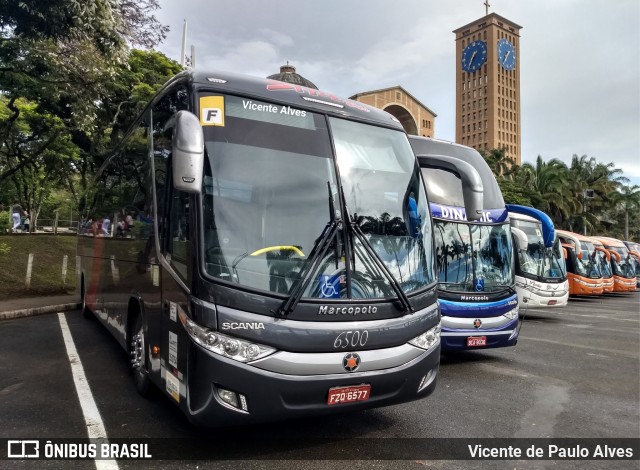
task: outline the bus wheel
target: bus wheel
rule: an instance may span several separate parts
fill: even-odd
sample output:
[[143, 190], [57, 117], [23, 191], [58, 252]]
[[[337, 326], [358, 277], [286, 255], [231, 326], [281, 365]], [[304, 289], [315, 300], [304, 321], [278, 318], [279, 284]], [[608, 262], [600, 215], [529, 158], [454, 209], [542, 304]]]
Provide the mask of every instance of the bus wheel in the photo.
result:
[[84, 281], [84, 277], [81, 282], [81, 308], [82, 316], [87, 319], [93, 318], [93, 315], [91, 311], [88, 307], [86, 303], [86, 295]]
[[149, 392], [148, 362], [146, 348], [146, 341], [142, 318], [141, 314], [137, 314], [131, 332], [130, 351], [131, 371], [138, 393], [143, 396], [147, 396]]

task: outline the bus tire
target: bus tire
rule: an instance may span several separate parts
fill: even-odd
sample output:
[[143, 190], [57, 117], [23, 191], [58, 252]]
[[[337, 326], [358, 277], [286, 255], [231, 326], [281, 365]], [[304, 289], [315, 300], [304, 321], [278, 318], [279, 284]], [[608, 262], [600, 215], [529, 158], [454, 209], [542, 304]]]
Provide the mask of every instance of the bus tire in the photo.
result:
[[150, 380], [148, 374], [148, 363], [146, 338], [142, 316], [140, 313], [136, 313], [132, 323], [129, 348], [130, 356], [130, 370], [137, 390], [140, 395], [147, 397], [150, 391]]
[[81, 309], [82, 315], [85, 319], [89, 319], [94, 318], [94, 316], [90, 309], [88, 307], [86, 303], [86, 294], [85, 289], [84, 276], [83, 275], [81, 282]]

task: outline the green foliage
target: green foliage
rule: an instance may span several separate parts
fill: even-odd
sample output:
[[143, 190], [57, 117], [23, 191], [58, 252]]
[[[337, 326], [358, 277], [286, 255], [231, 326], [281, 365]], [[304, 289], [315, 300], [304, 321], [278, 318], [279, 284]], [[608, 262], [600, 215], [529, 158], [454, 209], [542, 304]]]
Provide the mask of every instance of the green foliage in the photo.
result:
[[0, 211], [0, 234], [4, 234], [8, 232], [9, 228], [11, 228], [12, 225], [11, 220], [11, 216], [9, 212], [10, 211]]

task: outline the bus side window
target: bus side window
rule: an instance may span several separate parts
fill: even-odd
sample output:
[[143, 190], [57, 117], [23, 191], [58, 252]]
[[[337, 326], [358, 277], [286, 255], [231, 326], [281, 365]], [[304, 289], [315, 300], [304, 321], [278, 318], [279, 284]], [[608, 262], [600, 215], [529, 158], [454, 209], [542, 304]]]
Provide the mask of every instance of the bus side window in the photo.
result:
[[179, 275], [185, 280], [189, 280], [191, 254], [190, 231], [190, 202], [189, 195], [181, 191], [172, 190], [171, 206], [169, 217], [169, 225], [168, 242], [166, 246], [167, 252], [171, 253], [170, 262], [174, 267]]
[[188, 109], [188, 93], [184, 85], [178, 85], [166, 93], [154, 106], [152, 110], [152, 121], [153, 153], [155, 174], [153, 179], [156, 189], [159, 243], [162, 252], [167, 258], [180, 277], [186, 280], [189, 278], [189, 268], [191, 249], [189, 242], [189, 198], [187, 194], [172, 189], [171, 170], [171, 157], [173, 129], [167, 125], [172, 117], [180, 110]]

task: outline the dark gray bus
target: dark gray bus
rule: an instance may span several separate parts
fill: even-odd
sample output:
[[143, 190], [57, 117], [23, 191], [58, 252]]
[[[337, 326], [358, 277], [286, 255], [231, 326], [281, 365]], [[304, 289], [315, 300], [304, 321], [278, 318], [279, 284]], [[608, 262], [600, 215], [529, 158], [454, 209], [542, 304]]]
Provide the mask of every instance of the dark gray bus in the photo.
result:
[[286, 83], [227, 73], [179, 73], [160, 90], [101, 169], [92, 188], [77, 249], [81, 260], [81, 289], [84, 313], [96, 315], [129, 353], [136, 387], [143, 395], [153, 383], [177, 404], [193, 423], [211, 426], [246, 423], [383, 406], [423, 398], [435, 389], [440, 353], [440, 316], [436, 295], [431, 218], [419, 168], [401, 124], [387, 113], [332, 94]]

